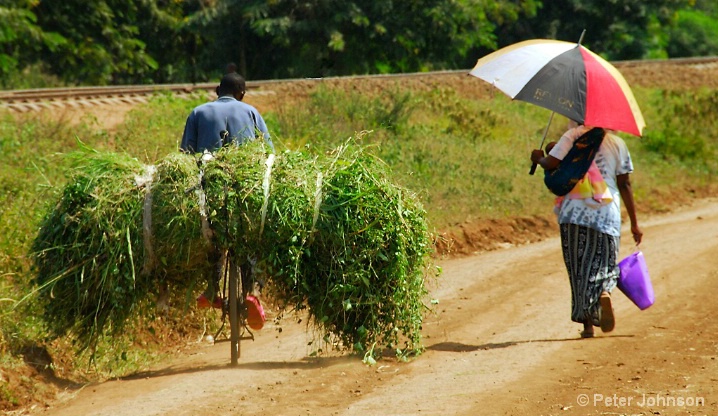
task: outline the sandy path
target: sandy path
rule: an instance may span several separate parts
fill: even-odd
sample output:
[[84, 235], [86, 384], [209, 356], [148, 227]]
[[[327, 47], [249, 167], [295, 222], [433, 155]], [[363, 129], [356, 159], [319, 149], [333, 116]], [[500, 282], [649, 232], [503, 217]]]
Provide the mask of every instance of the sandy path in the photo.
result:
[[[642, 312], [618, 291], [613, 295], [618, 325], [613, 333], [588, 340], [578, 340], [579, 325], [570, 322], [570, 293], [557, 239], [439, 262], [445, 272], [432, 290], [432, 297], [439, 300], [435, 314], [427, 318], [424, 328], [426, 353], [407, 364], [385, 359], [370, 368], [355, 357], [334, 356], [309, 359], [313, 347], [306, 344], [312, 339], [303, 326], [285, 320], [281, 334], [270, 326], [258, 333], [256, 341], [243, 341], [239, 367], [229, 368], [229, 345], [225, 342], [198, 348], [196, 353], [137, 376], [87, 387], [78, 392], [67, 392], [59, 404], [37, 413], [56, 415], [196, 415], [200, 414], [285, 415], [513, 415], [718, 414], [718, 325], [715, 295], [718, 291], [718, 199], [701, 201], [678, 212], [643, 221], [644, 241], [641, 247], [647, 259], [657, 295], [657, 304]], [[623, 235], [622, 257], [633, 249], [629, 235]]]

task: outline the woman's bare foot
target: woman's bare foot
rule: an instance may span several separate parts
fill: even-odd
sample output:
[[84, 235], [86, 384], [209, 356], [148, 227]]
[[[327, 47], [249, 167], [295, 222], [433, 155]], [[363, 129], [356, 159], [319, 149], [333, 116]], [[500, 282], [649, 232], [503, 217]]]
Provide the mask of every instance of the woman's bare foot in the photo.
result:
[[590, 322], [586, 322], [582, 324], [584, 325], [584, 327], [583, 331], [581, 333], [581, 338], [590, 338], [594, 337], [594, 333], [593, 324]]

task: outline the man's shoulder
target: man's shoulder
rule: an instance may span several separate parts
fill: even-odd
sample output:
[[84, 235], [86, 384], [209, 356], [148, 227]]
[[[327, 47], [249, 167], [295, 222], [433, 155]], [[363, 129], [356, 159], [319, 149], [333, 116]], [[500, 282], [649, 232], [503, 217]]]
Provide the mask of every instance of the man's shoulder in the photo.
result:
[[256, 112], [256, 108], [253, 106], [245, 102], [236, 100], [236, 101], [232, 103], [235, 106], [243, 108], [249, 110], [255, 110]]
[[239, 105], [237, 104], [243, 104], [239, 101], [235, 100], [224, 100], [219, 99], [207, 102], [199, 105], [194, 108], [194, 111], [197, 112], [207, 111], [216, 108], [234, 107]]
[[203, 103], [194, 107], [193, 111], [195, 112], [202, 111], [212, 106], [217, 102], [215, 101], [211, 101], [209, 102]]
[[230, 100], [220, 99], [219, 99], [205, 103], [199, 105], [194, 108], [193, 112], [197, 113], [201, 113], [209, 111], [226, 111], [230, 109], [234, 110], [251, 111], [258, 113], [257, 109], [251, 105], [235, 99]]
[[224, 97], [206, 104], [211, 104], [217, 106], [225, 106], [237, 108], [248, 109], [255, 109], [253, 106], [242, 101], [234, 99], [224, 99]]

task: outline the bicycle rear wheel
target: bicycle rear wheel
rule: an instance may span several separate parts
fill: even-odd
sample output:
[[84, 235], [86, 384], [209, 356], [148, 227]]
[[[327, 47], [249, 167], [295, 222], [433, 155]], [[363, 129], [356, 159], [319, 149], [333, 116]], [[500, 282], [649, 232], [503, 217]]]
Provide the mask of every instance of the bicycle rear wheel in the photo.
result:
[[231, 366], [237, 366], [240, 355], [240, 334], [239, 303], [241, 290], [240, 269], [235, 259], [230, 258], [229, 265], [229, 292], [228, 296], [229, 302], [230, 341], [231, 349]]

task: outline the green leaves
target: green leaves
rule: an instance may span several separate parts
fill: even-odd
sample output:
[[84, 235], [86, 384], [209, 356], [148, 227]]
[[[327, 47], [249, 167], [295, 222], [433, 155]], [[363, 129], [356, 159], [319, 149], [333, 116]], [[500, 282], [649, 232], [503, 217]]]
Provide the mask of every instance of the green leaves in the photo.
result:
[[30, 9], [32, 2], [23, 0], [17, 0], [0, 5], [0, 85], [7, 88], [15, 80], [15, 76], [26, 66], [33, 63], [36, 58], [36, 54], [44, 48], [53, 52], [67, 42], [61, 35], [44, 30], [38, 22], [37, 16]]
[[712, 17], [700, 11], [688, 10], [683, 10], [678, 12], [675, 25], [671, 27], [669, 32], [670, 36], [666, 48], [669, 56], [676, 57], [705, 56], [713, 56], [718, 55], [718, 13]]
[[502, 46], [530, 38], [549, 38], [577, 42], [584, 29], [587, 31], [582, 43], [589, 48], [609, 60], [641, 59], [652, 54], [656, 55], [663, 46], [655, 41], [661, 37], [661, 31], [671, 26], [676, 10], [691, 7], [691, 0], [659, 0], [648, 2], [641, 0], [617, 0], [613, 1], [595, 0], [554, 0], [542, 2], [530, 20], [523, 21], [517, 26], [523, 30], [516, 31], [516, 22], [511, 20], [501, 25], [499, 32]]
[[79, 0], [68, 0], [63, 2], [41, 1], [32, 10], [38, 15], [38, 23], [45, 31], [58, 33], [67, 41], [55, 51], [51, 51], [42, 59], [62, 75], [67, 82], [76, 84], [104, 85], [110, 83], [140, 83], [145, 75], [159, 67], [157, 61], [146, 52], [146, 45], [143, 39], [152, 39], [148, 36], [142, 36], [138, 23], [140, 16], [152, 16], [150, 2], [138, 1], [102, 0], [91, 3]]
[[0, 9], [0, 79], [7, 87], [24, 82], [19, 71], [31, 67], [50, 72], [69, 84], [100, 85], [106, 84], [204, 82], [218, 79], [227, 62], [235, 62], [239, 72], [249, 79], [320, 77], [356, 74], [414, 72], [471, 67], [479, 56], [514, 42], [531, 38], [576, 39], [586, 29], [585, 45], [611, 59], [634, 59], [710, 53], [715, 47], [715, 6], [709, 1], [677, 0], [658, 0], [650, 2], [639, 0], [555, 0], [542, 2], [538, 0], [417, 0], [409, 2], [377, 1], [373, 2], [309, 0], [217, 0], [204, 2], [185, 0], [101, 0], [93, 1], [15, 0]]

